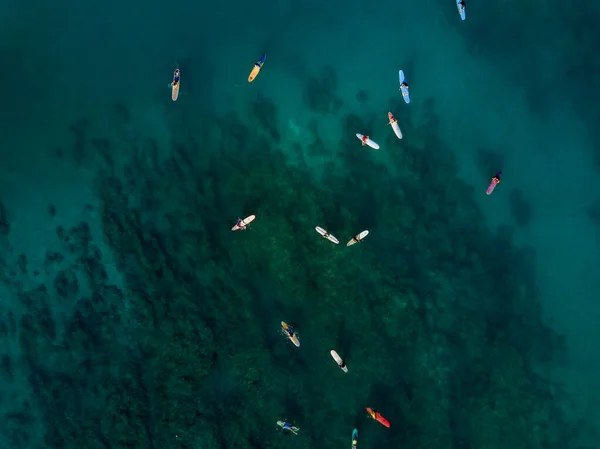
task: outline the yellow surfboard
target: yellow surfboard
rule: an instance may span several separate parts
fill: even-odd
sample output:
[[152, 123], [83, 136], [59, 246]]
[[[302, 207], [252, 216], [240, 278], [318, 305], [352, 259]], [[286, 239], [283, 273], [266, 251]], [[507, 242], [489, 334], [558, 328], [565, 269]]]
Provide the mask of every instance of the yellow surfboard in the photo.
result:
[[254, 81], [254, 80], [260, 72], [263, 66], [266, 59], [266, 54], [263, 54], [259, 60], [255, 63], [252, 69], [248, 78], [248, 82], [250, 83]]

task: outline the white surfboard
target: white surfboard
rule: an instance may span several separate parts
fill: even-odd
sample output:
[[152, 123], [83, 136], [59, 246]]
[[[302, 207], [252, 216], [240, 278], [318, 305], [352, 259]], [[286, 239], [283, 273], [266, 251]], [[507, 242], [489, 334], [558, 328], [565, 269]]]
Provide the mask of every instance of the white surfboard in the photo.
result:
[[342, 368], [343, 361], [336, 351], [335, 350], [331, 350], [330, 353], [332, 357], [336, 362], [341, 369], [346, 373], [348, 372], [348, 368], [344, 365]]
[[352, 238], [347, 244], [347, 246], [350, 246], [360, 242], [361, 241], [369, 234], [369, 231], [368, 230], [364, 230], [359, 234]]
[[256, 216], [255, 215], [251, 215], [241, 220], [239, 220], [234, 226], [231, 230], [234, 231], [246, 229], [246, 226], [255, 220]]
[[326, 238], [330, 241], [336, 244], [339, 244], [339, 240], [334, 236], [328, 233], [328, 231], [318, 226], [316, 226], [315, 229], [317, 232], [325, 238]]
[[390, 124], [391, 125], [394, 132], [399, 139], [402, 139], [402, 133], [398, 123], [391, 112], [388, 112], [389, 125]]
[[[374, 149], [378, 150], [380, 147], [378, 144], [371, 139], [367, 137], [364, 141], [364, 143]], [[365, 136], [362, 135], [362, 134], [356, 133], [356, 136], [362, 143]]]

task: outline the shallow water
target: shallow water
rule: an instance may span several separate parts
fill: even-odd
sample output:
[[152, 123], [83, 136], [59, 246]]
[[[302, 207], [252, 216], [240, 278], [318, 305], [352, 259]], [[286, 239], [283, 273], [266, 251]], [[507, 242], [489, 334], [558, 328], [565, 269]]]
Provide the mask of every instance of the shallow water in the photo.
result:
[[[536, 3], [467, 4], [467, 21], [461, 22], [452, 1], [427, 0], [417, 3], [266, 2], [217, 4], [140, 2], [100, 4], [34, 2], [4, 6], [1, 20], [4, 98], [1, 109], [0, 243], [2, 250], [0, 441], [7, 448], [57, 448], [338, 447], [350, 444], [351, 429], [358, 428], [360, 447], [592, 447], [597, 428], [600, 363], [594, 346], [600, 337], [598, 322], [600, 199], [594, 185], [600, 167], [598, 123], [598, 5], [581, 2], [577, 10]], [[302, 344], [297, 349], [278, 332], [281, 320], [296, 326]], [[413, 102], [405, 105], [398, 90], [398, 69], [406, 73]], [[167, 86], [176, 67], [181, 69], [180, 98], [173, 103]], [[389, 430], [367, 419], [364, 407], [375, 408], [393, 423]], [[253, 62], [266, 51], [265, 68], [251, 85], [246, 81]], [[230, 233], [237, 217], [258, 215], [248, 232]], [[388, 110], [394, 113], [405, 136], [400, 142], [386, 125]], [[328, 354], [333, 347], [347, 360], [349, 374], [340, 373]], [[301, 428], [299, 437], [278, 432], [276, 421], [284, 419]], [[314, 226], [325, 226], [341, 241], [339, 247], [319, 238]], [[382, 146], [378, 152], [361, 146], [354, 133], [367, 134]], [[345, 242], [365, 228], [371, 232], [362, 244], [346, 249]], [[504, 176], [491, 197], [484, 194], [490, 179], [500, 169]]]

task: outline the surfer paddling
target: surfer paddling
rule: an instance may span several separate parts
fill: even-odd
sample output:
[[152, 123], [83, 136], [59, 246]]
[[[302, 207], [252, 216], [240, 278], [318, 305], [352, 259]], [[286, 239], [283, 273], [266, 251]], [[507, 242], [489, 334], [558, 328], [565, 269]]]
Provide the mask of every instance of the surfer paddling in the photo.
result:
[[231, 230], [234, 231], [242, 230], [246, 230], [248, 225], [255, 220], [256, 216], [255, 215], [251, 215], [243, 219], [238, 219], [238, 220]]
[[359, 234], [354, 236], [347, 244], [347, 246], [351, 246], [362, 241], [369, 233], [369, 231], [368, 230], [364, 230]]
[[169, 86], [172, 90], [172, 100], [175, 101], [177, 100], [179, 92], [180, 78], [180, 71], [181, 70], [177, 69], [174, 72], [173, 79]]
[[261, 56], [261, 57], [254, 65], [252, 69], [248, 78], [249, 83], [253, 82], [260, 72], [261, 71], [266, 59], [266, 53]]
[[325, 229], [321, 227], [317, 226], [315, 229], [322, 237], [336, 244], [339, 244], [339, 240]]
[[384, 426], [388, 428], [391, 426], [389, 421], [378, 412], [366, 406], [366, 410], [369, 415], [372, 419], [377, 421]]
[[458, 0], [457, 5], [458, 3], [459, 9], [459, 14], [461, 14], [462, 15], [465, 10], [466, 5], [464, 0]]
[[297, 334], [293, 328], [289, 325], [286, 323], [282, 321], [281, 324], [282, 331], [285, 336], [297, 347], [301, 346], [300, 345], [300, 342]]
[[330, 353], [332, 357], [335, 361], [340, 369], [346, 373], [348, 372], [348, 369], [345, 363], [335, 350], [331, 350]]
[[399, 125], [397, 121], [391, 112], [388, 112], [388, 117], [389, 121], [387, 125], [391, 125], [391, 126], [394, 131], [394, 132], [399, 139], [402, 139], [402, 133], [400, 129]]
[[492, 179], [486, 191], [486, 194], [489, 195], [493, 192], [498, 183], [499, 185], [502, 174], [502, 172], [498, 172]]

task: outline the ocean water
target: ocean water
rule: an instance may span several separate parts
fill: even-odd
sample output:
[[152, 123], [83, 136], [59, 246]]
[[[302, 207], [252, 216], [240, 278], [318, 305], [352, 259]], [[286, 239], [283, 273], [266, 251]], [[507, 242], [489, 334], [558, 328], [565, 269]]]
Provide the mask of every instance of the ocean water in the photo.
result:
[[[350, 448], [352, 429], [359, 429], [359, 447], [596, 449], [600, 414], [600, 326], [600, 194], [596, 186], [600, 165], [599, 4], [585, 0], [573, 7], [545, 2], [467, 2], [467, 21], [461, 22], [453, 1], [392, 2], [258, 1], [252, 3], [58, 2], [5, 3], [0, 9], [2, 72], [0, 195], [0, 449], [124, 448]], [[280, 333], [281, 320], [295, 326], [302, 344], [297, 349]], [[398, 69], [406, 73], [412, 101], [405, 105], [398, 90]], [[175, 67], [181, 70], [180, 97], [171, 102], [169, 85]], [[254, 213], [258, 217], [246, 232], [230, 232], [237, 219]], [[254, 62], [266, 51], [266, 64], [253, 84], [246, 81]], [[405, 138], [398, 140], [386, 125], [388, 110], [397, 117]], [[375, 408], [392, 423], [389, 430], [369, 418], [364, 407]], [[361, 146], [354, 133], [366, 134], [381, 145], [380, 151]], [[335, 348], [346, 361], [349, 373], [341, 372], [327, 353]], [[324, 226], [341, 241], [338, 246], [320, 238], [314, 226]], [[503, 171], [502, 181], [490, 197], [484, 192], [496, 171]], [[364, 242], [349, 248], [344, 243], [365, 228], [371, 232]], [[301, 428], [297, 437], [278, 428], [279, 419]]]

